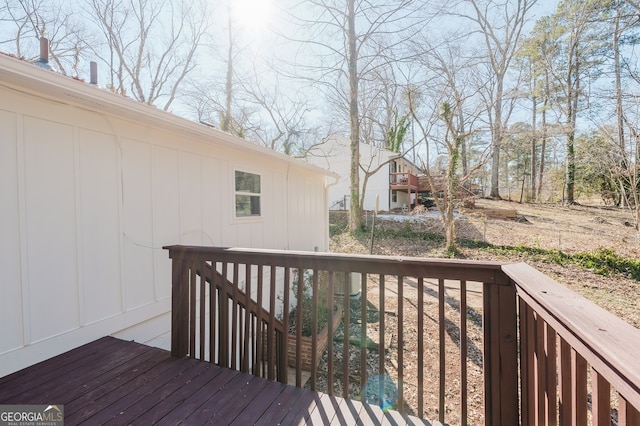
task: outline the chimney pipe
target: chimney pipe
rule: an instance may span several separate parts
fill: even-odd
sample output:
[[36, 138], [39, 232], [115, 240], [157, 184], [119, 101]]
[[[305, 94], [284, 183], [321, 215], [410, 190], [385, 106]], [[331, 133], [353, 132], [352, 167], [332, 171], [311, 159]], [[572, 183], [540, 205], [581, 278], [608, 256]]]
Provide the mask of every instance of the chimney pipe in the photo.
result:
[[46, 37], [41, 37], [40, 42], [40, 61], [45, 62], [43, 63], [48, 63], [49, 59], [49, 41]]
[[95, 61], [91, 61], [90, 64], [90, 84], [95, 85], [99, 84], [98, 83], [98, 75], [97, 64]]
[[35, 63], [35, 65], [48, 70], [52, 70], [52, 68], [49, 64], [49, 40], [44, 37], [40, 37], [40, 57]]

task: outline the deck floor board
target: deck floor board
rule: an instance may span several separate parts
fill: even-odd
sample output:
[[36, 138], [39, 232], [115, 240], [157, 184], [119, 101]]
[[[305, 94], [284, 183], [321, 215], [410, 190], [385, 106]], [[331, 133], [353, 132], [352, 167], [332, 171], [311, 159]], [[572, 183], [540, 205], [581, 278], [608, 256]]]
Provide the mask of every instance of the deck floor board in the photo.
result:
[[242, 412], [234, 421], [231, 425], [240, 426], [251, 424], [272, 425], [281, 423], [282, 419], [287, 415], [300, 398], [306, 391], [296, 387], [283, 385], [272, 381], [264, 391], [270, 397], [261, 399], [257, 403], [257, 407], [251, 411]]
[[55, 378], [69, 371], [69, 366], [72, 365], [76, 368], [80, 368], [83, 363], [89, 362], [94, 357], [98, 357], [102, 353], [110, 351], [113, 346], [113, 342], [108, 339], [101, 339], [93, 343], [96, 343], [95, 347], [88, 345], [82, 346], [73, 351], [67, 352], [68, 357], [64, 357], [65, 353], [60, 355], [13, 374], [4, 377], [0, 382], [0, 401], [10, 397], [17, 397], [22, 393], [41, 386], [49, 382], [54, 382]]
[[73, 397], [65, 398], [66, 401], [71, 401], [65, 407], [65, 417], [74, 416], [71, 418], [85, 419], [99, 411], [105, 406], [109, 405], [109, 399], [108, 394], [122, 386], [127, 386], [129, 382], [137, 377], [133, 375], [135, 371], [145, 371], [156, 366], [166, 359], [166, 354], [156, 351], [152, 351], [149, 356], [128, 364], [124, 364], [121, 369], [114, 369], [113, 375], [104, 374], [101, 381], [89, 382], [83, 387], [85, 391], [80, 397], [74, 398]]
[[393, 418], [393, 423], [405, 425], [413, 423], [406, 415], [384, 413], [378, 408], [360, 402], [298, 388], [220, 367], [214, 364], [186, 358], [172, 358], [167, 351], [109, 337], [105, 337], [7, 376], [0, 378], [0, 404], [59, 404], [65, 407], [65, 424], [203, 424], [207, 423], [220, 424], [382, 424]]

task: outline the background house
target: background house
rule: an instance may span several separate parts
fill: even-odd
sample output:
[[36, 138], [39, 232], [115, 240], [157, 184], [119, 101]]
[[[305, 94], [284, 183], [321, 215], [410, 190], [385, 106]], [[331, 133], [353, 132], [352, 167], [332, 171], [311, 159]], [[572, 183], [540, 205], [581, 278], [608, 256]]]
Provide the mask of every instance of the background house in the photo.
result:
[[[379, 210], [391, 210], [397, 208], [409, 207], [415, 200], [418, 188], [417, 176], [421, 174], [420, 168], [398, 154], [392, 151], [360, 142], [360, 163], [363, 169], [370, 172], [378, 169], [368, 180], [365, 192], [363, 208], [367, 210], [375, 210], [376, 195], [379, 197]], [[307, 154], [306, 159], [309, 163], [317, 165], [340, 175], [340, 179], [336, 184], [329, 187], [329, 208], [333, 210], [348, 210], [350, 201], [350, 143], [348, 138], [340, 135], [332, 135], [322, 143], [313, 147]], [[361, 169], [360, 175], [361, 195], [365, 172]]]
[[85, 83], [39, 68], [20, 60], [0, 55], [0, 270], [0, 377], [19, 369], [105, 335], [109, 335], [167, 346], [166, 335], [170, 327], [171, 263], [163, 246], [174, 244], [208, 245], [319, 251], [328, 249], [327, 171], [246, 142], [225, 133], [189, 121]]

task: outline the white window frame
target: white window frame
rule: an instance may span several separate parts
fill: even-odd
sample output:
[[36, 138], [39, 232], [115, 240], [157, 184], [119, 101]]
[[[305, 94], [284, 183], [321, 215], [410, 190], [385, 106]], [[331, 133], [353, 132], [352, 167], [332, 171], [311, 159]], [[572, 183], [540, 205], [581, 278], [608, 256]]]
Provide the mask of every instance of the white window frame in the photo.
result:
[[[239, 169], [235, 169], [233, 174], [234, 192], [234, 200], [233, 204], [234, 212], [234, 217], [237, 219], [254, 219], [262, 217], [262, 183], [263, 179], [261, 174]], [[236, 179], [238, 173], [243, 173], [249, 175], [257, 176], [258, 182], [259, 192], [255, 192], [243, 190], [238, 190]], [[237, 198], [239, 196], [244, 197], [257, 198], [258, 208], [258, 213], [239, 214]], [[251, 211], [251, 206], [249, 208]]]

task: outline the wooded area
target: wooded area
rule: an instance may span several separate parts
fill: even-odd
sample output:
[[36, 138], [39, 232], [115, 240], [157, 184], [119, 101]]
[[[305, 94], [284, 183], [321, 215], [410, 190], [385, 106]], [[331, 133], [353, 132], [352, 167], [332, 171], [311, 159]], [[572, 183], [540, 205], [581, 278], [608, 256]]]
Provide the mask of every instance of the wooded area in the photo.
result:
[[[492, 197], [526, 201], [573, 203], [594, 196], [606, 204], [627, 207], [640, 214], [638, 159], [640, 153], [639, 104], [640, 75], [636, 47], [640, 25], [640, 4], [634, 0], [564, 0], [552, 6], [535, 0], [404, 1], [322, 0], [184, 2], [175, 0], [1, 0], [0, 5], [0, 51], [33, 61], [38, 55], [38, 39], [44, 35], [51, 40], [51, 62], [59, 72], [83, 80], [88, 74], [90, 60], [99, 62], [101, 87], [200, 121], [293, 156], [303, 157], [309, 148], [334, 132], [351, 136], [351, 199], [360, 200], [359, 163], [358, 141], [392, 149], [429, 171], [446, 172], [462, 183], [476, 184]], [[360, 227], [361, 203], [351, 203], [351, 230]], [[258, 9], [257, 5], [270, 4], [270, 10]]]

